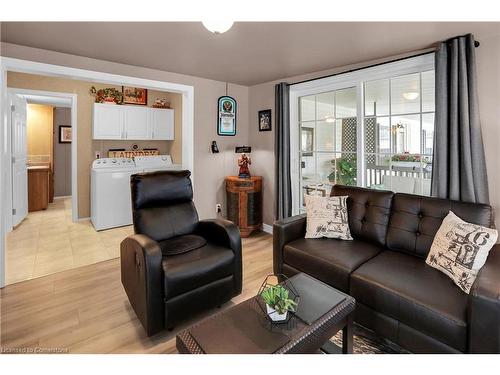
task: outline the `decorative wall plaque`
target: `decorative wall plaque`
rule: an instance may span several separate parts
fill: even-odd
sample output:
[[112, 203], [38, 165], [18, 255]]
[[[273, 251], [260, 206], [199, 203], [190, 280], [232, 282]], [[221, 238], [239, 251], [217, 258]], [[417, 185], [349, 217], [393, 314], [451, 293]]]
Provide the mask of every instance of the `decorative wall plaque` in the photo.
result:
[[234, 98], [227, 96], [221, 96], [218, 100], [218, 117], [217, 134], [220, 136], [236, 136], [236, 124], [237, 104]]

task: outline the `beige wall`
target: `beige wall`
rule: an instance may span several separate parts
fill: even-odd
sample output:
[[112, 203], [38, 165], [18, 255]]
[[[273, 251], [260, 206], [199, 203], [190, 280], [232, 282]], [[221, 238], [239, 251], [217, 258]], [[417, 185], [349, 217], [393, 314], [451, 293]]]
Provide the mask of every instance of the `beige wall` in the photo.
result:
[[34, 104], [28, 104], [27, 109], [27, 146], [28, 156], [33, 155], [48, 155], [52, 162], [53, 148], [53, 106]]
[[[190, 85], [194, 87], [194, 154], [195, 202], [201, 218], [215, 217], [215, 204], [221, 202], [225, 207], [224, 179], [225, 175], [234, 175], [237, 171], [234, 147], [248, 142], [248, 87], [232, 84], [228, 84], [228, 94], [234, 97], [238, 104], [237, 127], [237, 137], [220, 137], [216, 135], [217, 98], [225, 94], [226, 83], [212, 80], [157, 70], [93, 59], [50, 51], [5, 43], [1, 43], [0, 51], [2, 56], [109, 73]], [[87, 171], [87, 176], [92, 157], [92, 149], [78, 146], [78, 155]], [[221, 152], [217, 154], [210, 154], [210, 144], [213, 139], [217, 141]], [[80, 129], [81, 120], [79, 118], [78, 135], [90, 134], [90, 129]], [[83, 176], [82, 183], [88, 197], [88, 177]], [[88, 206], [88, 199], [79, 197], [79, 203]], [[80, 217], [88, 216], [88, 211], [79, 210]], [[53, 77], [46, 80], [58, 80]]]
[[[249, 88], [249, 110], [250, 114], [249, 125], [249, 143], [252, 147], [253, 173], [264, 176], [264, 208], [263, 217], [265, 223], [272, 224], [274, 220], [274, 125], [275, 118], [274, 97], [274, 85], [278, 82], [286, 82], [291, 83], [344, 71], [405, 56], [399, 55], [379, 60], [335, 68], [330, 70], [313, 73], [301, 76], [290, 77], [277, 81], [260, 84]], [[480, 111], [481, 120], [489, 182], [490, 202], [497, 213], [496, 218], [500, 217], [500, 172], [498, 168], [498, 147], [500, 143], [500, 35], [475, 35], [482, 45], [476, 49], [477, 65], [477, 71]], [[259, 132], [257, 126], [257, 114], [259, 110], [272, 108], [273, 113], [273, 132]], [[499, 218], [496, 226], [500, 224]]]
[[71, 185], [71, 143], [59, 143], [59, 126], [71, 126], [71, 108], [55, 107], [53, 113], [53, 163], [54, 197], [68, 196], [72, 196]]

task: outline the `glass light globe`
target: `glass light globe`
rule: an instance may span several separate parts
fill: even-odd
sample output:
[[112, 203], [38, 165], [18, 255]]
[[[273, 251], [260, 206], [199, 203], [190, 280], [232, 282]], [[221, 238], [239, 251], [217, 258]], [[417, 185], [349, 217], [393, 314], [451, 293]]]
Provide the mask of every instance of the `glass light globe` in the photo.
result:
[[225, 32], [229, 30], [232, 26], [234, 22], [233, 21], [221, 20], [210, 20], [206, 21], [202, 21], [203, 26], [208, 30], [216, 34], [220, 34]]

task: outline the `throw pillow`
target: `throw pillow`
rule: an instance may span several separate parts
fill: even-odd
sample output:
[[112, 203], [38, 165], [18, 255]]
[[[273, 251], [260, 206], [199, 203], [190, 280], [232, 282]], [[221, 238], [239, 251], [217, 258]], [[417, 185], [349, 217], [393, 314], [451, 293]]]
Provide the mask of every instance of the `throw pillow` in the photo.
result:
[[352, 240], [349, 227], [347, 205], [347, 196], [339, 196], [325, 197], [310, 195], [306, 195], [305, 199], [307, 219], [306, 220], [306, 234], [305, 238], [334, 238], [346, 240]]
[[489, 252], [496, 242], [498, 235], [497, 230], [466, 222], [450, 211], [443, 221], [434, 239], [429, 253], [426, 260], [427, 264], [441, 271], [451, 278], [465, 293], [469, 294], [471, 288], [480, 270], [485, 263]]

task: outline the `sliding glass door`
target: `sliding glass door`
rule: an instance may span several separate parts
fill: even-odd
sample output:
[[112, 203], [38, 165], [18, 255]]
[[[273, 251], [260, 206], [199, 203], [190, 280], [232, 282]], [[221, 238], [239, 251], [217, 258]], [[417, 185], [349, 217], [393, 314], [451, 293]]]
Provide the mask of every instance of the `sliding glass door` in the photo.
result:
[[328, 196], [334, 184], [340, 184], [390, 190], [413, 194], [430, 195], [434, 130], [434, 58], [433, 53], [413, 58], [290, 86], [291, 137], [291, 170], [293, 209], [295, 214], [303, 211], [304, 194]]

